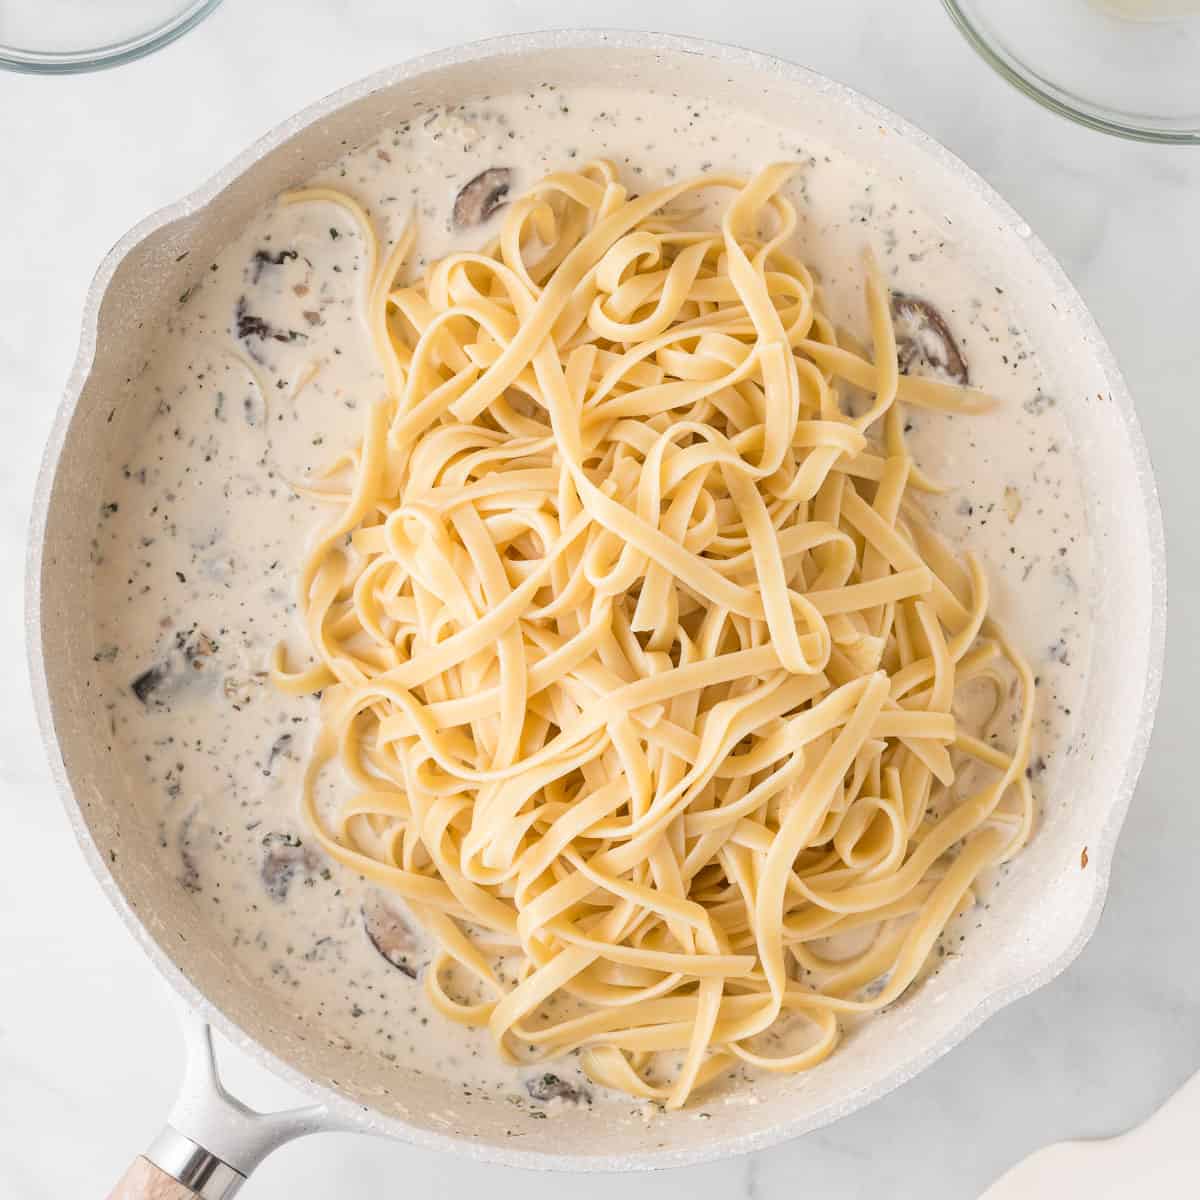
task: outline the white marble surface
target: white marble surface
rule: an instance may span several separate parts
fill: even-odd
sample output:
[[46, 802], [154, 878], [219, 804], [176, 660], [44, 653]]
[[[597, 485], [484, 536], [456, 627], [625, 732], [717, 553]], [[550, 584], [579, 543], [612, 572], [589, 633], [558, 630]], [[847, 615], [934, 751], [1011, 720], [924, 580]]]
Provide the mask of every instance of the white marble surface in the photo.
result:
[[[256, 136], [305, 103], [376, 68], [425, 50], [502, 32], [593, 24], [660, 29], [737, 42], [798, 60], [871, 94], [927, 129], [989, 178], [1042, 235], [1083, 291], [1130, 378], [1157, 468], [1167, 522], [1172, 604], [1167, 676], [1157, 734], [1117, 857], [1110, 903], [1094, 941], [1064, 978], [1006, 1011], [912, 1084], [834, 1128], [755, 1157], [620, 1181], [623, 1197], [779, 1196], [971, 1198], [1026, 1152], [1057, 1138], [1114, 1134], [1144, 1118], [1200, 1064], [1200, 970], [1192, 924], [1200, 817], [1190, 759], [1200, 675], [1200, 544], [1195, 535], [1195, 450], [1200, 432], [1200, 369], [1194, 325], [1200, 306], [1200, 152], [1135, 146], [1076, 129], [1012, 92], [971, 54], [932, 0], [900, 10], [889, 0], [819, 4], [802, 0], [694, 0], [686, 7], [661, 0], [612, 0], [602, 8], [577, 0], [470, 0], [420, 7], [379, 0], [229, 0], [211, 21], [156, 57], [111, 73], [66, 79], [0, 78], [0, 443], [0, 807], [0, 1196], [14, 1200], [100, 1195], [160, 1126], [177, 1079], [181, 1049], [170, 1000], [82, 864], [47, 776], [25, 680], [21, 583], [28, 507], [41, 447], [75, 348], [80, 307], [91, 272], [106, 249], [132, 222], [190, 189]], [[490, 1191], [499, 1197], [554, 1197], [565, 1184], [557, 1177], [483, 1167], [388, 1142], [329, 1135], [288, 1146], [267, 1162], [243, 1194], [263, 1200]], [[285, 1100], [287, 1090], [230, 1052], [224, 1058], [233, 1088], [263, 1106]], [[610, 1196], [613, 1180], [592, 1176], [569, 1183], [579, 1198]]]

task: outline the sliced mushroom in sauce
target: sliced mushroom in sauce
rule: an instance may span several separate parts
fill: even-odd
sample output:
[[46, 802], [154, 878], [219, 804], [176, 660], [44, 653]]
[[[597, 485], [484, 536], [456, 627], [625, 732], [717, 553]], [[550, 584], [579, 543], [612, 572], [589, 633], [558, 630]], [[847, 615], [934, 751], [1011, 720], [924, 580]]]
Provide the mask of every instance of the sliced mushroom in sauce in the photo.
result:
[[265, 849], [260, 869], [260, 876], [267, 893], [278, 902], [286, 901], [292, 882], [298, 877], [307, 880], [312, 878], [320, 868], [320, 858], [316, 851], [305, 845], [296, 834], [273, 832], [265, 835], [261, 841]]
[[591, 1102], [591, 1095], [586, 1089], [575, 1086], [555, 1074], [544, 1073], [526, 1081], [525, 1086], [530, 1098], [541, 1103], [558, 1100], [576, 1104]]
[[169, 660], [154, 665], [134, 678], [130, 686], [135, 697], [144, 705], [161, 702], [158, 694], [166, 681], [171, 677], [171, 665]]
[[248, 345], [251, 339], [271, 340], [283, 343], [303, 342], [307, 339], [305, 333], [295, 330], [278, 328], [262, 317], [249, 312], [247, 300], [244, 295], [239, 297], [234, 310], [234, 328], [237, 339]]
[[891, 307], [896, 336], [899, 367], [903, 374], [937, 373], [963, 385], [969, 384], [968, 364], [952, 332], [939, 310], [927, 300], [897, 291], [891, 298]]
[[130, 683], [130, 688], [136, 698], [147, 707], [165, 707], [182, 688], [194, 679], [202, 678], [209, 659], [216, 653], [218, 647], [215, 641], [207, 635], [194, 629], [176, 634], [173, 643], [161, 660], [137, 675]]
[[494, 167], [481, 172], [465, 184], [458, 193], [453, 208], [453, 222], [456, 227], [466, 228], [478, 225], [488, 220], [505, 201], [512, 184], [512, 172], [509, 168]]
[[371, 893], [363, 903], [361, 911], [365, 933], [372, 946], [386, 961], [411, 979], [417, 979], [419, 965], [417, 957], [420, 946], [415, 933], [405, 918], [388, 898], [378, 893]]
[[298, 257], [297, 251], [289, 249], [281, 250], [274, 253], [259, 248], [253, 255], [249, 269], [252, 283], [257, 283], [261, 277], [265, 267], [272, 266], [281, 266], [288, 261], [295, 261]]

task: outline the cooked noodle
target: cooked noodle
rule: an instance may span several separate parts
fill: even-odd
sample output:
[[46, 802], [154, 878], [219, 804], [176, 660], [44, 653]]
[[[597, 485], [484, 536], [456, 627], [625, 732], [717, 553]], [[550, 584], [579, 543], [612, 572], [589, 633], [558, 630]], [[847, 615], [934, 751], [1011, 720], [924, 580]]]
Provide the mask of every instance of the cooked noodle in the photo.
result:
[[[914, 981], [948, 921], [970, 903], [979, 872], [1016, 851], [1031, 833], [1032, 804], [1026, 777], [1034, 687], [1027, 664], [988, 615], [987, 578], [973, 555], [960, 562], [928, 525], [914, 493], [938, 489], [909, 459], [902, 406], [971, 413], [989, 407], [984, 395], [937, 379], [899, 375], [887, 291], [872, 260], [864, 264], [871, 358], [834, 330], [809, 270], [786, 250], [796, 213], [781, 191], [793, 168], [772, 165], [750, 180], [710, 175], [631, 198], [607, 162], [545, 178], [506, 209], [499, 238], [478, 252], [449, 253], [412, 286], [395, 282], [414, 239], [410, 228], [383, 259], [367, 214], [342, 193], [316, 188], [284, 199], [339, 203], [355, 215], [369, 246], [364, 311], [386, 384], [355, 451], [335, 464], [318, 495], [339, 505], [299, 569], [298, 596], [315, 664], [291, 673], [277, 651], [273, 678], [291, 693], [322, 691], [319, 731], [304, 781], [304, 815], [328, 854], [404, 899], [439, 947], [424, 983], [447, 1019], [488, 1028], [502, 1058], [524, 1062], [581, 1050], [583, 1068], [595, 1082], [674, 1107], [738, 1059], [775, 1072], [798, 1072], [822, 1062], [838, 1044], [840, 1016], [888, 1006]], [[1019, 696], [1009, 750], [959, 725], [955, 689], [980, 676]], [[350, 786], [335, 817], [317, 800], [318, 777], [336, 757]], [[810, 1030], [797, 1050], [768, 1055], [759, 1035], [799, 1023]], [[855, 931], [855, 950], [833, 958], [825, 940]], [[704, 218], [716, 198], [726, 198], [718, 227]]]

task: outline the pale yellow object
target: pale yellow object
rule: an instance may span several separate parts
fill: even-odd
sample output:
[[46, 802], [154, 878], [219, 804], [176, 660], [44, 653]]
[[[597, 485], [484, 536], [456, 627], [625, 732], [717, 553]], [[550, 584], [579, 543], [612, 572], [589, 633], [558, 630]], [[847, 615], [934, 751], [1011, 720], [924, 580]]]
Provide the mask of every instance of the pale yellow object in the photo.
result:
[[[323, 690], [320, 731], [305, 776], [303, 811], [327, 853], [403, 898], [439, 945], [425, 984], [446, 1018], [487, 1028], [506, 1060], [550, 1059], [576, 1049], [594, 1081], [673, 1106], [740, 1060], [785, 1073], [815, 1067], [838, 1045], [840, 1015], [882, 1008], [907, 990], [982, 870], [1020, 848], [1033, 825], [1027, 779], [1033, 684], [1026, 664], [987, 615], [987, 578], [973, 557], [961, 564], [929, 527], [910, 491], [934, 489], [908, 457], [901, 404], [969, 414], [991, 406], [982, 394], [934, 380], [899, 376], [887, 292], [873, 263], [864, 265], [872, 357], [839, 341], [809, 271], [785, 250], [796, 216], [782, 189], [793, 168], [773, 165], [751, 179], [706, 176], [631, 199], [608, 162], [545, 178], [508, 207], [496, 242], [434, 262], [416, 284], [397, 283], [412, 231], [382, 256], [368, 215], [341, 193], [313, 189], [284, 199], [339, 203], [354, 214], [368, 243], [364, 311], [388, 388], [368, 412], [361, 446], [330, 471], [338, 518], [320, 531], [299, 571], [298, 595], [315, 663], [293, 674], [277, 651], [274, 681], [293, 693]], [[1020, 690], [1010, 748], [961, 728], [951, 710], [959, 680], [973, 678]], [[316, 798], [320, 772], [340, 758], [344, 800], [333, 817]], [[811, 1030], [804, 1043], [773, 1054], [759, 1036], [799, 1022]], [[833, 958], [823, 939], [866, 929], [857, 952]], [[964, 796], [955, 781], [966, 758], [985, 776]], [[718, 228], [704, 222], [696, 205], [726, 197]]]

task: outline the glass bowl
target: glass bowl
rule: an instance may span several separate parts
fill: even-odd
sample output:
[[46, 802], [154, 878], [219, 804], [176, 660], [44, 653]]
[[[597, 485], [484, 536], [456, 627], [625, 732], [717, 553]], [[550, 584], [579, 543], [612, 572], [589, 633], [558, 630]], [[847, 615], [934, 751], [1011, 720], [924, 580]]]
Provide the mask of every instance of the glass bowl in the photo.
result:
[[0, 4], [0, 69], [39, 74], [68, 74], [114, 67], [149, 54], [175, 40], [214, 10], [222, 0], [12, 0]]
[[1016, 87], [1048, 108], [1091, 128], [1133, 139], [1163, 143], [1200, 144], [1200, 0], [942, 0], [951, 17], [979, 54]]

